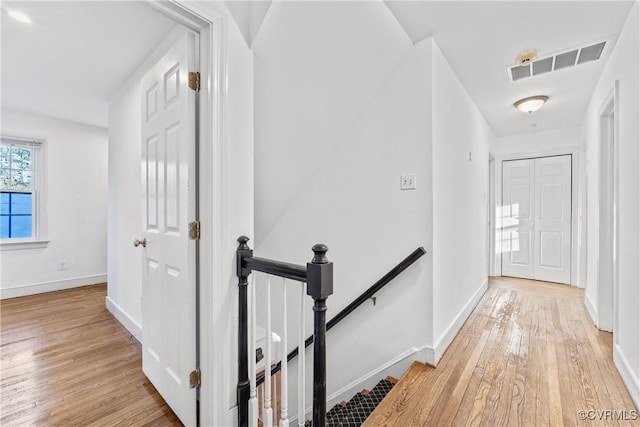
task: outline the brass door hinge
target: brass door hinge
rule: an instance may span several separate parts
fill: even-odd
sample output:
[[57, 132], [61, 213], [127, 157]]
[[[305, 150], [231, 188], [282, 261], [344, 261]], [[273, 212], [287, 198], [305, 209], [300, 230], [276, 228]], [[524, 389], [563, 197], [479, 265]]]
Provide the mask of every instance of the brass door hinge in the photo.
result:
[[189, 72], [189, 88], [195, 91], [200, 91], [200, 72]]
[[189, 376], [189, 380], [190, 388], [194, 388], [202, 386], [201, 385], [201, 372], [199, 368], [198, 368], [191, 372]]
[[189, 224], [189, 235], [190, 239], [195, 240], [200, 240], [201, 236], [201, 232], [200, 223], [199, 221], [194, 221]]

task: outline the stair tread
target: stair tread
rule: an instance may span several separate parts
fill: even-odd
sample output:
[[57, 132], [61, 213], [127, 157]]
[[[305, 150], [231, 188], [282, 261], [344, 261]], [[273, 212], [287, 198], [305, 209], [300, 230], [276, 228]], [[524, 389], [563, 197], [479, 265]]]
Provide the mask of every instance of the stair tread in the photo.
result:
[[369, 416], [381, 402], [389, 392], [393, 389], [394, 385], [390, 381], [383, 379], [376, 385], [362, 401], [345, 416], [345, 420], [342, 425], [345, 426], [350, 426], [354, 424], [360, 426]]
[[327, 420], [333, 419], [339, 413], [344, 410], [345, 405], [346, 407], [346, 401], [344, 406], [340, 403], [333, 406], [327, 413]]
[[388, 381], [395, 385], [396, 384], [397, 384], [399, 380], [396, 378], [391, 376], [387, 376], [386, 379]]
[[[394, 387], [395, 383], [393, 377], [389, 377], [380, 380], [372, 390], [368, 390], [364, 389], [360, 392], [355, 394], [347, 403], [343, 401], [335, 405], [327, 412], [326, 419], [326, 425], [329, 427], [357, 427], [361, 426], [378, 405], [382, 402]], [[307, 420], [304, 426], [312, 427], [312, 422]]]
[[375, 426], [387, 424], [387, 421], [393, 417], [396, 412], [400, 412], [397, 408], [407, 395], [413, 394], [422, 382], [426, 376], [430, 375], [434, 368], [423, 363], [415, 361], [385, 397], [370, 414], [362, 426]]
[[[327, 414], [327, 421], [339, 423], [343, 421], [345, 416], [366, 397], [361, 393], [356, 393], [344, 406], [336, 408], [336, 406], [330, 410]], [[330, 416], [329, 415], [334, 408], [337, 410]]]

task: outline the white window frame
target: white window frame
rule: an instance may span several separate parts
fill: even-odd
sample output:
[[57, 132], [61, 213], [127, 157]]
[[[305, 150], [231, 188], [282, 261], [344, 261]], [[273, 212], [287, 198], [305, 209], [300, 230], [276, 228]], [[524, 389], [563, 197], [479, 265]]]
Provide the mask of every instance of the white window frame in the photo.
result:
[[[14, 146], [32, 149], [32, 190], [23, 192], [32, 194], [32, 236], [28, 238], [8, 238], [0, 239], [0, 250], [32, 249], [35, 248], [46, 247], [49, 241], [46, 237], [47, 236], [46, 217], [46, 193], [45, 189], [46, 163], [46, 143], [44, 139], [27, 138], [5, 135], [0, 136], [0, 144], [7, 146]], [[7, 190], [3, 189], [2, 191], [22, 192], [19, 190]]]

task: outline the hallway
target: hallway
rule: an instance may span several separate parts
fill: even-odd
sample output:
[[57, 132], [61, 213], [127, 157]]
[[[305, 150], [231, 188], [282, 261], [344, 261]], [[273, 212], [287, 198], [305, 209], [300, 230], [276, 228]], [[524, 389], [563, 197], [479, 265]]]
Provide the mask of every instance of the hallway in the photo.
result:
[[[412, 368], [417, 374], [400, 381], [387, 398], [395, 397], [394, 402], [386, 401], [377, 408], [365, 425], [371, 426], [388, 425], [400, 426], [417, 425], [441, 426], [450, 425], [478, 425], [487, 426], [510, 425], [640, 425], [633, 403], [612, 361], [612, 334], [595, 329], [584, 307], [584, 291], [564, 285], [503, 277], [491, 279], [489, 289], [445, 354], [436, 369], [423, 365], [420, 369]], [[600, 414], [607, 410], [618, 411], [619, 421]]]

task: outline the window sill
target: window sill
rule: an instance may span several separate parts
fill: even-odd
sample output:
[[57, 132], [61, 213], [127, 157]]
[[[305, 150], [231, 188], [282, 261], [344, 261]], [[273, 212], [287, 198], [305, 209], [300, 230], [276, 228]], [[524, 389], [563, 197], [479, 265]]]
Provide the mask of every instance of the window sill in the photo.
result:
[[41, 239], [5, 239], [0, 241], [0, 250], [3, 251], [10, 250], [33, 249], [45, 248], [48, 246], [49, 240]]

